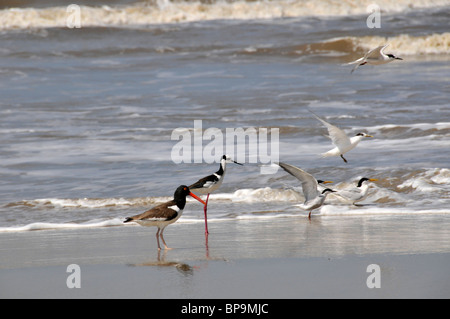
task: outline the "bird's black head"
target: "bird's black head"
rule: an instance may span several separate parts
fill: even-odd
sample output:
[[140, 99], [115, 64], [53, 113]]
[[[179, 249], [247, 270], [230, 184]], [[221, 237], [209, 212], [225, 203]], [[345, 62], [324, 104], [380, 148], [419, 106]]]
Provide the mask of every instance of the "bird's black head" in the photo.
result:
[[221, 159], [221, 161], [224, 160], [222, 161], [228, 162], [232, 162], [239, 165], [244, 165], [242, 164], [237, 162], [230, 158], [229, 156], [223, 155]]
[[176, 190], [174, 194], [174, 200], [179, 208], [182, 209], [185, 207], [186, 202], [186, 198], [188, 195], [192, 197], [203, 204], [203, 206], [207, 204], [196, 195], [191, 192], [188, 186], [184, 185], [180, 185]]
[[362, 183], [369, 180], [369, 178], [364, 177], [362, 178], [358, 181], [358, 185], [356, 186], [361, 187], [362, 185]]
[[185, 185], [180, 185], [175, 191], [174, 196], [174, 200], [176, 204], [180, 209], [184, 209], [186, 202], [186, 196], [190, 194], [190, 192], [189, 187]]
[[374, 136], [361, 132], [360, 132], [355, 135], [357, 136], [368, 137], [372, 137]]
[[403, 60], [403, 59], [392, 54], [386, 54], [389, 58], [394, 59]]
[[174, 198], [177, 199], [177, 198], [181, 198], [185, 197], [190, 194], [190, 190], [188, 186], [184, 185], [180, 185], [176, 190], [174, 194]]
[[323, 194], [327, 193], [328, 192], [336, 192], [334, 190], [327, 188], [323, 190], [322, 193]]
[[358, 182], [358, 183], [357, 187], [361, 187], [363, 183], [363, 182], [368, 181], [377, 181], [377, 179], [362, 177], [364, 178], [361, 178]]

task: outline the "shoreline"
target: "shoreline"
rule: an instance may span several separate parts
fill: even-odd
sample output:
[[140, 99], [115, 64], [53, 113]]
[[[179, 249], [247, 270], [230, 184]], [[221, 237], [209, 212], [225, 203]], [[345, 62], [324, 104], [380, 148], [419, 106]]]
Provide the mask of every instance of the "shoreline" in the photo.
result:
[[[210, 234], [206, 243], [203, 224], [173, 224], [166, 229], [165, 240], [173, 250], [157, 252], [155, 236], [156, 229], [138, 226], [51, 230], [0, 234], [0, 298], [208, 298], [289, 298], [450, 298], [450, 277], [447, 272], [450, 261], [450, 235], [447, 231], [450, 219], [444, 216], [391, 218], [345, 217], [322, 217], [314, 216], [310, 222], [304, 218], [284, 218], [265, 220], [240, 220], [209, 223]], [[366, 282], [371, 274], [366, 268], [374, 263], [380, 267], [381, 288], [369, 289]], [[80, 267], [81, 288], [69, 289], [66, 282], [71, 274], [67, 267], [74, 264]]]

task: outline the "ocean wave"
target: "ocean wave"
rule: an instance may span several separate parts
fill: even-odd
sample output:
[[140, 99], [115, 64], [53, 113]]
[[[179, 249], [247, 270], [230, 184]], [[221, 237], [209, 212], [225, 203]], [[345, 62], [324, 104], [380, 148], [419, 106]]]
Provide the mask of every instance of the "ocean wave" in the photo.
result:
[[[411, 191], [426, 192], [434, 192], [439, 191], [446, 192], [450, 191], [448, 185], [450, 185], [450, 170], [447, 168], [428, 168], [430, 169], [416, 170], [411, 171], [407, 169], [403, 172], [395, 173], [395, 176], [389, 176], [390, 180], [384, 179], [377, 182], [373, 187], [376, 190], [370, 200], [384, 202], [405, 202], [409, 200], [401, 197], [401, 193], [410, 193]], [[22, 206], [33, 208], [50, 209], [68, 208], [83, 209], [96, 209], [116, 207], [151, 207], [164, 202], [171, 200], [173, 197], [166, 196], [156, 197], [118, 198], [84, 198], [66, 199], [52, 198], [25, 200], [9, 203], [4, 206], [8, 208]], [[257, 188], [248, 188], [238, 189], [232, 192], [226, 193], [215, 193], [211, 194], [209, 200], [215, 202], [238, 203], [245, 203], [249, 204], [258, 203], [298, 203], [303, 201], [304, 197], [302, 193], [300, 183], [293, 182], [292, 186], [286, 185], [282, 188], [265, 187]], [[344, 181], [337, 181], [329, 187], [337, 190], [345, 188], [355, 183], [362, 176], [356, 176], [354, 180]], [[195, 203], [195, 200], [187, 197], [187, 202]], [[333, 196], [329, 196], [331, 202], [338, 203], [339, 201], [333, 201]]]
[[446, 32], [441, 34], [437, 33], [420, 36], [413, 36], [406, 34], [402, 34], [391, 37], [370, 36], [356, 37], [354, 36], [333, 38], [317, 42], [297, 44], [287, 47], [248, 47], [243, 49], [240, 53], [248, 55], [270, 54], [275, 55], [277, 54], [295, 57], [312, 55], [317, 56], [321, 55], [331, 57], [336, 57], [349, 56], [349, 62], [358, 57], [362, 56], [368, 51], [382, 45], [389, 44], [385, 51], [387, 53], [392, 52], [399, 56], [424, 55], [447, 55], [450, 50], [450, 33]]
[[63, 223], [41, 222], [36, 222], [21, 226], [4, 227], [0, 227], [0, 233], [11, 232], [18, 232], [31, 231], [42, 230], [65, 229], [69, 229], [92, 228], [105, 227], [120, 226], [124, 225], [123, 219], [115, 218], [101, 221], [97, 221], [97, 220], [85, 223]]
[[7, 204], [6, 207], [12, 207], [21, 206], [43, 208], [83, 208], [90, 209], [114, 207], [127, 206], [147, 206], [154, 205], [165, 202], [171, 199], [171, 197], [138, 197], [136, 198], [76, 198], [72, 199], [66, 198], [47, 198], [27, 200], [18, 201]]
[[[5, 207], [13, 207], [22, 206], [34, 208], [45, 208], [50, 209], [57, 208], [69, 208], [92, 209], [116, 207], [149, 207], [171, 200], [171, 197], [148, 197], [126, 198], [76, 198], [72, 199], [64, 198], [47, 198], [27, 200], [23, 200], [6, 204]], [[232, 193], [219, 193], [210, 195], [210, 199], [215, 201], [244, 202], [251, 203], [258, 202], [297, 201], [302, 198], [295, 191], [287, 189], [275, 189], [268, 187], [256, 189], [239, 189]], [[196, 201], [188, 197], [186, 202], [194, 202]]]
[[[367, 199], [362, 202], [365, 206], [358, 207], [344, 203], [337, 197], [332, 194], [327, 197], [325, 204], [313, 213], [320, 216], [349, 215], [380, 215], [385, 216], [403, 214], [450, 214], [448, 205], [450, 190], [450, 168], [411, 169], [405, 168], [384, 173], [376, 171], [371, 172], [371, 176], [378, 178], [377, 182], [372, 183]], [[53, 198], [17, 201], [6, 205], [6, 209], [17, 208], [21, 212], [24, 208], [28, 211], [35, 210], [37, 214], [26, 218], [27, 225], [8, 225], [0, 228], [0, 233], [57, 229], [92, 228], [118, 226], [126, 226], [122, 221], [131, 213], [126, 210], [132, 205], [136, 212], [152, 207], [172, 197], [159, 197], [125, 198], [99, 198], [63, 199]], [[210, 205], [209, 222], [215, 222], [234, 220], [247, 220], [306, 216], [307, 212], [297, 207], [304, 199], [299, 181], [293, 179], [287, 183], [285, 179], [280, 180], [282, 187], [266, 187], [237, 189], [231, 192], [212, 193], [209, 199]], [[178, 223], [203, 223], [203, 213], [200, 206], [195, 207], [191, 205]], [[344, 181], [335, 180], [329, 187], [338, 191], [355, 184], [362, 176], [355, 176]], [[195, 203], [194, 199], [188, 198], [188, 202]], [[60, 221], [63, 214], [65, 221]]]
[[[438, 214], [450, 214], [450, 208], [431, 208], [421, 207], [414, 209], [410, 207], [401, 205], [393, 206], [379, 206], [372, 204], [362, 206], [340, 205], [329, 201], [324, 205], [312, 213], [316, 216], [381, 216], [407, 215]], [[141, 227], [134, 223], [127, 224], [123, 223], [124, 218], [117, 218], [98, 220], [94, 220], [82, 223], [71, 222], [67, 223], [43, 222], [35, 222], [24, 225], [14, 226], [0, 227], [0, 233], [27, 232], [31, 231], [83, 229], [113, 227]], [[295, 206], [290, 207], [280, 211], [266, 211], [248, 212], [236, 215], [229, 214], [219, 217], [208, 218], [208, 222], [211, 223], [235, 220], [243, 221], [248, 220], [262, 220], [282, 218], [305, 218], [309, 213]], [[176, 224], [184, 224], [203, 223], [203, 218], [183, 217]]]
[[320, 52], [339, 52], [345, 54], [363, 54], [369, 50], [377, 47], [381, 45], [389, 44], [385, 51], [386, 53], [393, 52], [399, 56], [438, 54], [447, 54], [450, 50], [450, 32], [440, 34], [436, 33], [428, 35], [418, 36], [413, 36], [406, 34], [402, 34], [390, 37], [371, 36], [355, 37], [346, 37], [334, 38], [319, 42], [301, 45], [296, 50], [296, 54], [310, 54]]
[[442, 54], [447, 54], [450, 50], [450, 32], [439, 34], [434, 34], [422, 36], [411, 36], [406, 34], [390, 37], [368, 36], [365, 37], [351, 38], [355, 48], [360, 48], [364, 50], [369, 50], [385, 44], [389, 44], [385, 51], [387, 52], [395, 52], [395, 54], [400, 56], [415, 55]]
[[[353, 0], [334, 1], [324, 0], [315, 1], [311, 0], [253, 1], [240, 0], [236, 1], [186, 1], [153, 0], [130, 5], [94, 7], [90, 6], [80, 6], [80, 22], [82, 27], [104, 26], [129, 26], [214, 20], [268, 19], [290, 17], [317, 16], [341, 16], [367, 14], [367, 8], [374, 2], [370, 0], [361, 0], [357, 2]], [[68, 19], [72, 19], [75, 12], [67, 7], [51, 7], [49, 8], [13, 8], [0, 10], [0, 30], [9, 29], [63, 27], [67, 26]], [[450, 4], [447, 0], [423, 0], [419, 1], [405, 0], [392, 1], [384, 0], [376, 1], [382, 12], [387, 13], [407, 11], [416, 8], [426, 8], [442, 6]]]
[[391, 215], [399, 215], [412, 214], [416, 215], [427, 214], [446, 214], [450, 213], [450, 209], [422, 209], [412, 210], [408, 207], [375, 207], [371, 206], [354, 208], [350, 209], [344, 206], [328, 205], [321, 207], [320, 212], [316, 215], [323, 216], [329, 216], [352, 215], [358, 216], [365, 215], [384, 215], [382, 216]]
[[444, 168], [439, 169], [433, 169], [427, 170], [405, 180], [405, 181], [396, 187], [400, 190], [407, 191], [416, 191], [422, 193], [442, 193], [442, 200], [445, 196], [448, 200], [450, 197], [450, 169]]
[[450, 133], [450, 122], [439, 122], [437, 123], [425, 123], [399, 124], [387, 124], [375, 126], [367, 127], [355, 127], [354, 130], [362, 129], [366, 129], [372, 134], [386, 138], [411, 138], [425, 136], [433, 136], [436, 134], [442, 135], [440, 136], [445, 137]]

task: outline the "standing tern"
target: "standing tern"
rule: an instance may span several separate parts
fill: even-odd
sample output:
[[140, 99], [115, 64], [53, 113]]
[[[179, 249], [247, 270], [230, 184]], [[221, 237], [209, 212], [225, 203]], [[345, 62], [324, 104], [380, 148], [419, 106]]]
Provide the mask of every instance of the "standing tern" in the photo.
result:
[[141, 214], [126, 218], [124, 223], [135, 222], [143, 226], [156, 226], [158, 229], [156, 235], [158, 250], [161, 250], [159, 239], [160, 236], [166, 250], [171, 249], [167, 247], [163, 234], [164, 228], [177, 221], [181, 216], [186, 203], [186, 196], [190, 195], [205, 205], [207, 204], [197, 196], [191, 192], [187, 186], [181, 185], [175, 191], [173, 200], [167, 202], [156, 206], [149, 210]]
[[367, 52], [363, 57], [356, 60], [346, 64], [356, 64], [354, 68], [351, 70], [351, 74], [352, 73], [360, 66], [367, 64], [374, 65], [378, 65], [385, 64], [391, 62], [395, 60], [403, 60], [403, 59], [392, 54], [386, 54], [382, 51], [390, 44], [387, 44], [383, 46], [380, 46]]
[[334, 195], [338, 195], [336, 196], [343, 201], [348, 203], [352, 203], [353, 205], [358, 206], [356, 203], [365, 199], [368, 195], [368, 191], [370, 186], [370, 182], [378, 181], [378, 179], [363, 177], [358, 181], [357, 186], [349, 189], [338, 190]]
[[365, 137], [374, 137], [365, 133], [357, 133], [356, 136], [350, 138], [339, 128], [329, 123], [322, 119], [314, 113], [310, 111], [315, 117], [327, 127], [329, 134], [329, 136], [333, 143], [336, 147], [325, 153], [321, 154], [323, 156], [321, 157], [339, 156], [343, 159], [346, 164], [347, 162], [343, 155], [344, 154], [349, 151], [356, 147], [359, 142]]
[[310, 174], [295, 166], [279, 162], [278, 165], [284, 169], [287, 172], [298, 179], [301, 183], [303, 192], [305, 198], [305, 202], [299, 205], [299, 207], [305, 210], [309, 211], [308, 219], [311, 219], [311, 211], [322, 206], [328, 193], [336, 192], [326, 187], [323, 191], [319, 191], [318, 187], [319, 187], [318, 181]]
[[190, 189], [198, 194], [202, 195], [207, 194], [206, 203], [204, 206], [205, 226], [205, 234], [209, 233], [207, 225], [207, 206], [210, 193], [211, 193], [218, 189], [221, 185], [223, 181], [225, 175], [226, 169], [226, 162], [232, 162], [239, 165], [244, 165], [233, 160], [229, 156], [223, 155], [221, 159], [220, 164], [219, 170], [212, 174], [202, 178], [193, 184], [189, 186], [189, 190]]

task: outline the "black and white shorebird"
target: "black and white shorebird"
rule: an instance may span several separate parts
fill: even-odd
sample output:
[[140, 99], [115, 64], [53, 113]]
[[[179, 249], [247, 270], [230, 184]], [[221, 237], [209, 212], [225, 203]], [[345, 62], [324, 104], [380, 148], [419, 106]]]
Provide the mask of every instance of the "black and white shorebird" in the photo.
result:
[[322, 124], [324, 124], [328, 131], [329, 137], [332, 141], [335, 147], [327, 152], [321, 154], [322, 157], [339, 156], [343, 159], [346, 164], [347, 162], [343, 155], [349, 151], [356, 147], [361, 140], [366, 137], [374, 137], [365, 133], [357, 133], [354, 137], [349, 138], [344, 131], [337, 127], [327, 122], [309, 110]]
[[366, 64], [373, 65], [378, 65], [385, 64], [391, 62], [395, 60], [403, 60], [402, 58], [398, 57], [393, 54], [386, 54], [382, 51], [390, 44], [387, 44], [383, 46], [380, 46], [367, 52], [363, 57], [346, 64], [356, 64], [354, 68], [351, 71], [352, 74], [358, 67]]
[[311, 214], [313, 210], [322, 206], [328, 194], [333, 192], [334, 194], [335, 191], [328, 188], [323, 188], [323, 191], [320, 190], [318, 181], [310, 174], [299, 168], [285, 163], [279, 163], [277, 164], [287, 172], [298, 179], [301, 183], [303, 192], [305, 199], [304, 203], [297, 205], [301, 208], [309, 212], [308, 219], [311, 219]]
[[371, 182], [378, 181], [378, 179], [363, 177], [357, 183], [356, 187], [354, 186], [342, 190], [338, 190], [335, 194], [341, 201], [352, 204], [356, 206], [362, 206], [355, 203], [362, 201], [367, 198]]
[[233, 160], [229, 156], [223, 155], [221, 159], [220, 164], [219, 170], [212, 174], [202, 178], [193, 184], [189, 186], [190, 189], [198, 194], [202, 195], [207, 194], [206, 203], [204, 207], [205, 225], [205, 234], [209, 234], [207, 223], [207, 206], [210, 194], [219, 188], [223, 182], [226, 170], [226, 166], [227, 162], [232, 162], [239, 165], [244, 165]]
[[158, 250], [161, 250], [159, 239], [160, 236], [166, 250], [169, 249], [166, 244], [163, 235], [164, 228], [177, 221], [181, 216], [185, 207], [186, 201], [186, 196], [191, 196], [205, 205], [206, 203], [193, 193], [190, 190], [187, 186], [181, 185], [175, 191], [173, 200], [164, 203], [154, 207], [151, 209], [141, 214], [126, 218], [124, 223], [135, 222], [143, 226], [156, 226], [158, 229], [156, 235]]

